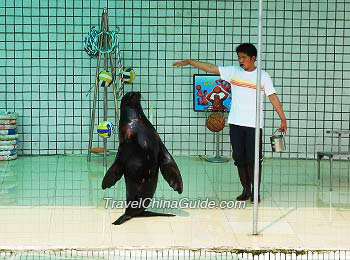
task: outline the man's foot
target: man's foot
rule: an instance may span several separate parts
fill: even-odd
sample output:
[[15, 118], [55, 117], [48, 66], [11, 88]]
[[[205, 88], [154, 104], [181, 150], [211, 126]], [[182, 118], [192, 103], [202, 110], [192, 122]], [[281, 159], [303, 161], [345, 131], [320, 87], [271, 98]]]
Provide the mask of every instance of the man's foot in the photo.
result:
[[243, 191], [241, 195], [240, 195], [235, 199], [238, 201], [242, 201], [249, 200], [250, 196], [251, 198], [251, 193], [244, 191]]

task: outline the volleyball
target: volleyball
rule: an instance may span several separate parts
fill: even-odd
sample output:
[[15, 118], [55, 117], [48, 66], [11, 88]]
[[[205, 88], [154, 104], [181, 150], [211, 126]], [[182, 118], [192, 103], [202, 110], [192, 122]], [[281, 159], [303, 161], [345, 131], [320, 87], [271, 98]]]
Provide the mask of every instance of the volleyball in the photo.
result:
[[107, 121], [103, 121], [98, 125], [97, 130], [98, 135], [104, 138], [109, 138], [112, 134], [114, 130], [114, 126], [111, 122]]
[[128, 83], [132, 83], [135, 78], [135, 73], [133, 69], [129, 67], [124, 67], [123, 70], [123, 78], [124, 82]]
[[225, 119], [224, 114], [216, 112], [209, 115], [206, 120], [206, 125], [209, 130], [213, 132], [218, 132], [222, 130], [225, 126]]
[[105, 71], [101, 71], [103, 72], [100, 72], [99, 76], [100, 86], [103, 87], [108, 87], [111, 83], [113, 80], [113, 76], [111, 72]]

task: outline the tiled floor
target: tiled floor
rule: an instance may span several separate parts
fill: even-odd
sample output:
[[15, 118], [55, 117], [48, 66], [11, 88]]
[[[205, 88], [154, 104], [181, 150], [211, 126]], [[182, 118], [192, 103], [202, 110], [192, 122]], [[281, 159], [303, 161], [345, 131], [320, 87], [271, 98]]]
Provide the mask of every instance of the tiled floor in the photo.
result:
[[[334, 165], [334, 191], [329, 193], [328, 162], [322, 161], [323, 176], [320, 185], [316, 177], [316, 160], [287, 160], [265, 159], [263, 170], [262, 201], [259, 205], [258, 226], [259, 235], [253, 236], [253, 206], [248, 202], [245, 209], [201, 209], [195, 208], [157, 209], [164, 212], [175, 213], [176, 217], [135, 218], [120, 226], [110, 224], [123, 213], [123, 209], [105, 209], [105, 197], [111, 197], [116, 200], [125, 200], [125, 187], [123, 178], [115, 187], [106, 191], [101, 190], [100, 186], [104, 171], [102, 157], [94, 156], [89, 164], [84, 156], [41, 156], [33, 157], [21, 156], [17, 160], [9, 162], [0, 162], [0, 249], [42, 249], [65, 248], [97, 249], [110, 248], [178, 248], [196, 249], [200, 248], [259, 249], [327, 249], [345, 250], [349, 249], [350, 219], [350, 173], [348, 161], [336, 161]], [[184, 181], [184, 193], [178, 196], [160, 176], [155, 197], [159, 199], [172, 200], [206, 198], [219, 202], [223, 200], [233, 200], [241, 192], [238, 176], [232, 161], [225, 163], [210, 163], [198, 157], [176, 157]], [[114, 159], [112, 155], [107, 158], [109, 166]]]

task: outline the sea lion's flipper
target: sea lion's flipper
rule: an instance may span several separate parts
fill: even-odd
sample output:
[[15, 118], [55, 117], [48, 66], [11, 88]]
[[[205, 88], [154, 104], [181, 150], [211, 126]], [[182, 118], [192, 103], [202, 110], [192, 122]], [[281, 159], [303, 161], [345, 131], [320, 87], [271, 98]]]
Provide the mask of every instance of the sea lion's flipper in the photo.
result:
[[117, 181], [121, 178], [123, 174], [121, 164], [121, 159], [122, 161], [121, 155], [122, 153], [119, 148], [115, 161], [110, 168], [109, 168], [104, 177], [102, 183], [102, 189], [110, 188], [110, 187], [114, 186]]
[[147, 217], [162, 216], [171, 217], [176, 216], [176, 215], [168, 213], [161, 213], [148, 211], [144, 211], [138, 216], [135, 217]]
[[131, 216], [124, 214], [118, 218], [115, 222], [112, 223], [115, 225], [120, 225], [129, 220], [132, 218]]
[[166, 148], [164, 144], [163, 144], [161, 140], [160, 142], [159, 163], [161, 172], [164, 178], [172, 188], [180, 194], [182, 193], [183, 189], [183, 184], [180, 172], [177, 165], [175, 161]]
[[[160, 213], [148, 211], [143, 211], [142, 213], [134, 217], [153, 217], [159, 216], [172, 217], [176, 216], [176, 215], [168, 213]], [[112, 223], [115, 225], [120, 225], [124, 223], [132, 218], [133, 218], [132, 216], [124, 214], [118, 218], [115, 222]]]

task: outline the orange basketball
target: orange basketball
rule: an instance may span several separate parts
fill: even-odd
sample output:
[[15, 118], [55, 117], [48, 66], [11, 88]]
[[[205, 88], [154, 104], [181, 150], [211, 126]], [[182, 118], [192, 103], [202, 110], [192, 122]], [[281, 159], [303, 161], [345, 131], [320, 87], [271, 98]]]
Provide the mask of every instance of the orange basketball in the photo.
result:
[[225, 126], [225, 119], [224, 114], [216, 112], [209, 115], [206, 120], [206, 125], [209, 130], [213, 132], [218, 132], [222, 130]]

